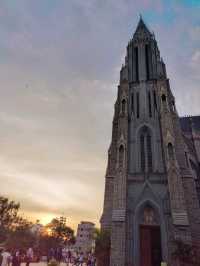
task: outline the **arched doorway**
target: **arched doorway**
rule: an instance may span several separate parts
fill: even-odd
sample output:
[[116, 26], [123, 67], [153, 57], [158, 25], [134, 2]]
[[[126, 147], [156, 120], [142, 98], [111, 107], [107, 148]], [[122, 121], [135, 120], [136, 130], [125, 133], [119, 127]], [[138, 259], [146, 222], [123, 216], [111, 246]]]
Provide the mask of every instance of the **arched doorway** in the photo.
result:
[[139, 231], [140, 237], [140, 266], [160, 266], [161, 264], [162, 259], [161, 236], [161, 232], [159, 220], [154, 209], [149, 205], [146, 205], [143, 210], [140, 217]]

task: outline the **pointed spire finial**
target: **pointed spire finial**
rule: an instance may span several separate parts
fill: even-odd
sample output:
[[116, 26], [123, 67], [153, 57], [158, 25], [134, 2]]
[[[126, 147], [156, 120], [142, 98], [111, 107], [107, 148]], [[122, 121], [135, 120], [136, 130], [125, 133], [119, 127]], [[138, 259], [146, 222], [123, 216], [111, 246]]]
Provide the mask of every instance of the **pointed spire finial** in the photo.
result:
[[146, 32], [146, 34], [147, 34], [152, 37], [153, 37], [153, 35], [148, 28], [145, 23], [142, 17], [142, 16], [141, 12], [140, 15], [139, 13], [140, 17], [135, 33], [134, 32], [133, 36], [139, 32], [144, 31], [142, 32]]

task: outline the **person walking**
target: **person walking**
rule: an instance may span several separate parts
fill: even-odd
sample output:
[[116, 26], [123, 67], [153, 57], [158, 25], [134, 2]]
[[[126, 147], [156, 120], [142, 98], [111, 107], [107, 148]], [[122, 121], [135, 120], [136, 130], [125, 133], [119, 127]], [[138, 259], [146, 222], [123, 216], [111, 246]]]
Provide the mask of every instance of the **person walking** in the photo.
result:
[[60, 265], [60, 263], [62, 260], [62, 249], [59, 247], [58, 246], [56, 250], [56, 254], [55, 258], [56, 256], [56, 260]]
[[49, 252], [48, 250], [47, 262], [51, 261], [51, 260], [55, 259], [55, 252], [54, 248], [50, 248]]
[[21, 262], [20, 252], [18, 250], [14, 252], [12, 259], [12, 266], [20, 266]]
[[83, 253], [81, 253], [79, 259], [79, 265], [82, 266], [83, 266], [84, 258]]
[[96, 259], [94, 255], [92, 255], [91, 258], [91, 266], [95, 266], [96, 264]]

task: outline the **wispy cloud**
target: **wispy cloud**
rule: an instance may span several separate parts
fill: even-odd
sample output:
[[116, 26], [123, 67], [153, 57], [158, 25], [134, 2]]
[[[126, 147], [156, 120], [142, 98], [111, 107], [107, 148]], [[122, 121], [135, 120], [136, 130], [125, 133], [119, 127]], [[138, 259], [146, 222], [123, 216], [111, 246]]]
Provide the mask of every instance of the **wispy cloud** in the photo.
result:
[[98, 222], [102, 208], [104, 184], [104, 177], [107, 156], [106, 151], [110, 144], [113, 109], [114, 102], [116, 98], [120, 67], [123, 62], [126, 46], [133, 33], [138, 21], [139, 13], [143, 14], [146, 22], [155, 32], [162, 55], [166, 63], [169, 76], [180, 114], [199, 114], [199, 27], [200, 27], [198, 6], [189, 5], [179, 1], [140, 0], [98, 1], [87, 0], [61, 1], [48, 0], [40, 1], [15, 0], [11, 1], [2, 0], [0, 6], [0, 78], [1, 82], [0, 91], [0, 151], [0, 165], [1, 189], [2, 193], [20, 201], [25, 214], [34, 217], [50, 217], [64, 213], [70, 217], [72, 225], [82, 218]]

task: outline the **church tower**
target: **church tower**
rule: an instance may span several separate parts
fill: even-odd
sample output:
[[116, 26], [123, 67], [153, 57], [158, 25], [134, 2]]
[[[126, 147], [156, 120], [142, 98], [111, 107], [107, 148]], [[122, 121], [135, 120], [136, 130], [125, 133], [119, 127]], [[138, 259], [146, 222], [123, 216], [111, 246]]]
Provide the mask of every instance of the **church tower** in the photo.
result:
[[[108, 153], [108, 162], [105, 180], [105, 193], [103, 214], [101, 220], [101, 230], [111, 230], [111, 243], [110, 266], [160, 266], [162, 261], [171, 266], [177, 265], [173, 256], [176, 241], [200, 247], [200, 211], [197, 186], [193, 172], [188, 163], [188, 156], [191, 151], [188, 147], [180, 125], [180, 119], [176, 111], [175, 100], [170, 88], [169, 81], [167, 77], [165, 65], [161, 57], [154, 34], [149, 30], [141, 18], [137, 28], [127, 47], [127, 53], [125, 59], [125, 63], [121, 68], [117, 99], [115, 105], [111, 143]], [[199, 178], [199, 159], [194, 155], [197, 167], [196, 178]]]

